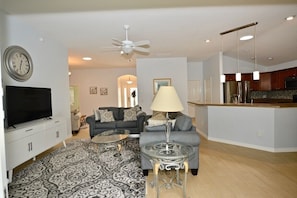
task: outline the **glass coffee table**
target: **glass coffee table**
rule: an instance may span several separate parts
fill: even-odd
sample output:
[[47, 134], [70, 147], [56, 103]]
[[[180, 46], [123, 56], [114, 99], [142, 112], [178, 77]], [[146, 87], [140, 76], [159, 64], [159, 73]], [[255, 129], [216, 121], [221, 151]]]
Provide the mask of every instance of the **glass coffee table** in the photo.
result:
[[91, 141], [94, 143], [98, 144], [98, 148], [100, 153], [110, 149], [111, 148], [117, 148], [118, 152], [118, 154], [119, 156], [122, 149], [123, 140], [124, 140], [129, 136], [130, 132], [129, 130], [121, 129], [114, 129], [112, 130], [108, 130], [94, 136]]
[[[156, 142], [154, 143], [150, 143], [141, 147], [141, 153], [149, 159], [152, 164], [153, 168], [154, 178], [153, 185], [156, 189], [157, 197], [159, 197], [159, 190], [160, 186], [159, 185], [158, 179], [159, 170], [176, 170], [176, 177], [175, 177], [177, 185], [183, 188], [183, 197], [186, 198], [186, 187], [188, 168], [188, 159], [194, 155], [194, 150], [192, 146], [186, 144], [175, 142], [168, 142], [170, 143], [162, 142]], [[185, 172], [183, 181], [180, 180], [179, 171], [180, 169], [184, 169]], [[173, 179], [171, 179], [170, 182], [165, 184], [165, 187], [168, 188], [173, 184]]]

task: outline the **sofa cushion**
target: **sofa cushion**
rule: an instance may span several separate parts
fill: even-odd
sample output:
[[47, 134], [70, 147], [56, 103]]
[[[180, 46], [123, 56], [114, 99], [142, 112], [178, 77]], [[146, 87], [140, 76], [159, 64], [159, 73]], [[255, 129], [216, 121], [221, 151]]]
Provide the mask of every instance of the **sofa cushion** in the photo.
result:
[[115, 126], [116, 124], [116, 128], [133, 128], [137, 127], [137, 122], [135, 121], [116, 121]]
[[134, 109], [137, 113], [142, 110], [140, 106], [138, 105], [135, 106], [131, 108]]
[[97, 121], [96, 123], [95, 121], [95, 129], [115, 129], [116, 127], [116, 123], [114, 122], [101, 122]]
[[97, 121], [101, 120], [101, 114], [106, 111], [108, 110], [102, 110], [96, 109], [95, 111], [94, 109], [95, 121]]
[[101, 115], [100, 113], [101, 118], [101, 122], [110, 122], [115, 121], [113, 114], [113, 112], [111, 111], [107, 111], [103, 112]]
[[105, 109], [109, 111], [112, 111], [114, 119], [114, 120], [123, 120], [121, 119], [120, 119], [119, 114], [119, 109], [121, 108], [115, 107], [100, 107], [99, 110], [104, 110]]
[[122, 120], [126, 121], [130, 121], [137, 120], [136, 114], [136, 110], [132, 108], [128, 108], [130, 109], [125, 109], [124, 112], [124, 119]]
[[183, 115], [178, 117], [177, 116], [174, 128], [174, 131], [187, 131], [191, 129], [192, 127], [192, 120], [189, 116]]

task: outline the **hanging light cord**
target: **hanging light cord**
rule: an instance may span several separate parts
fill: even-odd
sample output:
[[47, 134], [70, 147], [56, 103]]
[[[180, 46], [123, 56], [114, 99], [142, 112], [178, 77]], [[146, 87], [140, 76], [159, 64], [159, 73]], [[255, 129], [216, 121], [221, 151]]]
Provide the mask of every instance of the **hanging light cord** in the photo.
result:
[[256, 24], [254, 27], [254, 68], [256, 72], [257, 64], [256, 49]]
[[236, 39], [237, 43], [236, 41], [237, 49], [237, 73], [239, 73], [239, 48], [238, 50], [239, 46], [239, 42], [238, 39], [239, 41], [238, 36], [238, 31], [236, 32], [237, 34]]

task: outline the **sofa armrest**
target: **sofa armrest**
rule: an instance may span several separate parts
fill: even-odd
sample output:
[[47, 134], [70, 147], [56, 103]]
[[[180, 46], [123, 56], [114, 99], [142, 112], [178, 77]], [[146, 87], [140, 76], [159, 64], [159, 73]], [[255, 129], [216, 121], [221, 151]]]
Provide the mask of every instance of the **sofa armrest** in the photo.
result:
[[[200, 145], [200, 138], [198, 133], [194, 131], [172, 131], [170, 135], [170, 141], [172, 141], [184, 143], [197, 147]], [[159, 132], [141, 132], [139, 142], [140, 146], [147, 145], [145, 144], [156, 142], [165, 141], [166, 139], [165, 135], [165, 131], [161, 131]]]
[[138, 132], [142, 132], [144, 128], [144, 126], [146, 119], [146, 113], [144, 112], [139, 112], [137, 115], [137, 124]]
[[95, 121], [96, 123], [95, 119], [95, 115], [90, 115], [92, 116], [88, 116], [86, 119], [86, 121], [89, 125], [90, 136], [93, 137], [94, 136], [93, 132], [94, 134], [95, 126]]

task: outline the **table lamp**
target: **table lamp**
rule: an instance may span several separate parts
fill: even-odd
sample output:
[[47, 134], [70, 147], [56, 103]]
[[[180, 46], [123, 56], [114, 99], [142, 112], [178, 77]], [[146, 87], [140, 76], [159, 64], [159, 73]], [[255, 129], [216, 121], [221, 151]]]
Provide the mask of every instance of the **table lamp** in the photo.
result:
[[171, 122], [169, 122], [169, 118], [168, 113], [171, 112], [178, 112], [183, 110], [183, 107], [178, 96], [174, 87], [172, 86], [161, 86], [156, 95], [151, 106], [151, 110], [156, 111], [162, 112], [166, 112], [166, 132], [165, 130], [167, 147], [168, 149], [169, 138], [171, 130]]

